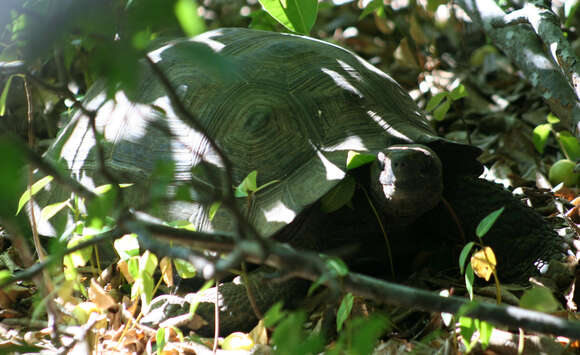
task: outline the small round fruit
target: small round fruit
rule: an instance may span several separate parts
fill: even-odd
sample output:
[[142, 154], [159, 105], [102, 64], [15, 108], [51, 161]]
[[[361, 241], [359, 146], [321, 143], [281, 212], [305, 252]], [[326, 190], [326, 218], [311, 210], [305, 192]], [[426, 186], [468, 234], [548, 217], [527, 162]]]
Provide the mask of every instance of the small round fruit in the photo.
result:
[[550, 168], [549, 173], [549, 180], [554, 186], [559, 184], [562, 182], [569, 187], [578, 185], [580, 182], [580, 173], [574, 173], [575, 162], [565, 159], [563, 159], [558, 161]]

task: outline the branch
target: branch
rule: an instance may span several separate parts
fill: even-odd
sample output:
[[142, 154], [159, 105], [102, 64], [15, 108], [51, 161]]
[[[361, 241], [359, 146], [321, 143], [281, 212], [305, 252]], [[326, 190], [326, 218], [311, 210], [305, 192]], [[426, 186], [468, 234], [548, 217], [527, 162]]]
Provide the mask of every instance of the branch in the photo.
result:
[[[457, 3], [470, 17], [492, 40], [494, 44], [516, 65], [531, 84], [542, 93], [542, 97], [550, 108], [561, 120], [561, 125], [572, 132], [580, 122], [580, 96], [578, 92], [578, 62], [575, 63], [569, 49], [569, 44], [564, 45], [565, 40], [558, 28], [558, 33], [553, 33], [554, 26], [549, 19], [544, 16], [545, 10], [541, 14], [536, 11], [533, 16], [530, 8], [526, 8], [527, 14], [519, 13], [507, 15], [491, 0], [457, 0]], [[537, 24], [537, 33], [531, 26], [515, 25], [524, 21], [530, 23], [530, 19]], [[551, 49], [558, 59], [554, 61], [551, 56], [544, 51], [544, 46]], [[549, 28], [550, 35], [545, 35], [543, 28]], [[562, 68], [558, 67], [559, 62], [564, 63]]]
[[[512, 306], [497, 305], [485, 302], [473, 303], [463, 298], [455, 297], [442, 297], [432, 292], [380, 280], [357, 273], [351, 272], [339, 281], [343, 291], [352, 293], [353, 295], [396, 306], [432, 312], [438, 312], [457, 313], [463, 306], [467, 306], [464, 315], [483, 320], [499, 325], [564, 336], [575, 339], [580, 339], [580, 322], [573, 322], [543, 313]], [[270, 254], [263, 260], [249, 248], [242, 248], [247, 261], [270, 266], [280, 270], [291, 270], [293, 276], [316, 282], [327, 272], [324, 263], [316, 253], [305, 251], [297, 251], [283, 244], [268, 240]], [[201, 233], [184, 230], [178, 230], [168, 227], [144, 223], [143, 226], [155, 237], [172, 240], [176, 239], [198, 246], [207, 241], [208, 235]], [[226, 249], [229, 244], [232, 251], [241, 245], [234, 246], [236, 242], [232, 237], [225, 235], [219, 235], [215, 237], [220, 241], [215, 245], [222, 250]], [[333, 289], [338, 285], [336, 278], [330, 277], [322, 284]]]

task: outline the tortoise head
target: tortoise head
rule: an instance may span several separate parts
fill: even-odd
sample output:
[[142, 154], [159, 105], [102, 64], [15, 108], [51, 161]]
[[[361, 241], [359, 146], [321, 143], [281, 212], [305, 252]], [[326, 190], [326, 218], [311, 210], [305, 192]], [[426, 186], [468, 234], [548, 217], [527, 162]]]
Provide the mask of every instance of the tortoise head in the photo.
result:
[[374, 199], [391, 223], [402, 224], [408, 224], [439, 203], [443, 189], [442, 164], [436, 153], [425, 145], [411, 144], [391, 146], [378, 153], [378, 159], [371, 165], [371, 190]]

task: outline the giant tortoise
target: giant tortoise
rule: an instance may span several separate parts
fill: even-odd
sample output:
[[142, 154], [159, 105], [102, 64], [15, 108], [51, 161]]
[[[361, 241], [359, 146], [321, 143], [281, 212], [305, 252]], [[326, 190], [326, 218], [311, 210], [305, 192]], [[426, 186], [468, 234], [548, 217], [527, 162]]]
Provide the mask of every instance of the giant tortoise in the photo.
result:
[[[400, 233], [432, 210], [441, 209], [442, 193], [455, 209], [468, 235], [483, 216], [504, 204], [508, 208], [487, 240], [496, 250], [500, 264], [500, 274], [507, 279], [520, 280], [537, 272], [538, 266], [559, 253], [558, 242], [539, 216], [501, 189], [477, 178], [483, 169], [476, 159], [480, 149], [438, 137], [409, 95], [389, 76], [350, 51], [330, 43], [302, 36], [245, 29], [232, 28], [210, 31], [194, 38], [169, 41], [149, 53], [149, 58], [160, 67], [180, 99], [232, 164], [232, 184], [237, 187], [250, 172], [257, 171], [258, 185], [274, 182], [247, 199], [239, 199], [239, 208], [262, 238], [278, 235], [349, 176], [364, 177], [358, 184], [369, 192], [372, 202], [381, 211], [385, 224]], [[144, 62], [136, 94], [129, 99], [122, 91], [109, 100], [98, 83], [87, 93], [86, 108], [97, 111], [96, 125], [103, 135], [106, 165], [119, 181], [137, 183], [126, 195], [136, 207], [146, 200], [149, 179], [158, 161], [172, 161], [175, 165], [171, 186], [191, 186], [191, 194], [197, 201], [172, 201], [156, 212], [162, 217], [171, 220], [190, 220], [199, 231], [237, 233], [235, 219], [227, 209], [221, 208], [210, 218], [211, 201], [206, 192], [234, 188], [225, 184], [224, 163], [206, 137], [177, 115], [165, 89]], [[46, 154], [53, 159], [63, 159], [72, 175], [91, 188], [104, 182], [97, 168], [94, 137], [86, 116], [78, 113]], [[372, 164], [348, 171], [347, 162], [354, 152], [377, 156]], [[248, 310], [247, 303], [237, 297], [230, 314]], [[41, 229], [46, 234], [55, 234], [54, 226], [47, 223]], [[207, 52], [220, 54], [213, 59], [202, 61], [198, 56], [213, 58]], [[452, 217], [441, 223], [452, 224]]]

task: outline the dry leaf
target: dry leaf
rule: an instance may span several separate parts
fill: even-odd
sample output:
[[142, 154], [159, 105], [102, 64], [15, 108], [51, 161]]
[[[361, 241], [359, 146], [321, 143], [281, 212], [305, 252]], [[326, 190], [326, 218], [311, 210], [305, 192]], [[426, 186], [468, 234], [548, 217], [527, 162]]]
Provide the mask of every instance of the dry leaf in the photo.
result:
[[93, 278], [90, 285], [89, 290], [89, 299], [92, 301], [103, 311], [109, 310], [111, 308], [117, 306], [117, 302], [97, 283], [97, 281]]
[[493, 251], [490, 247], [486, 247], [482, 250], [479, 250], [472, 255], [471, 260], [471, 265], [474, 272], [478, 277], [483, 278], [488, 282], [491, 275], [495, 269], [497, 265], [496, 257]]

